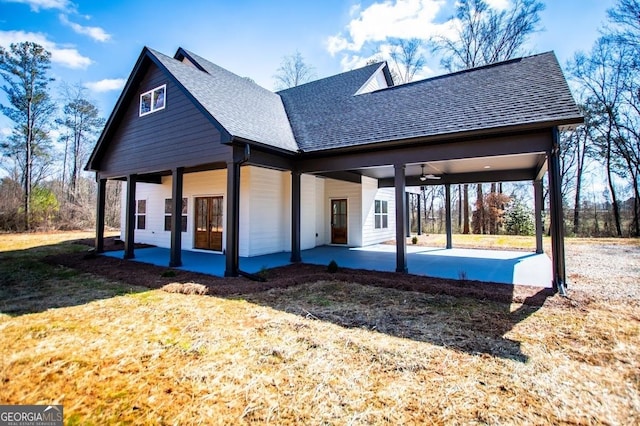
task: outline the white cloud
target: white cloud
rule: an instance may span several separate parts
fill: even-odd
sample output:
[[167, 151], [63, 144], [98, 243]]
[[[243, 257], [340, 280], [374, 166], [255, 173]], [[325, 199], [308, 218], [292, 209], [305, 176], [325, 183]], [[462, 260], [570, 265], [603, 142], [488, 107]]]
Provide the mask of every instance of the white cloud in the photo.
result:
[[75, 9], [75, 5], [71, 1], [67, 0], [4, 0], [2, 1], [9, 2], [25, 4], [29, 5], [32, 11], [38, 12], [42, 9], [56, 9], [66, 11], [70, 11]]
[[446, 5], [446, 0], [386, 0], [382, 2], [375, 3], [364, 9], [352, 8], [353, 18], [347, 26], [345, 31], [328, 38], [326, 45], [330, 54], [334, 55], [342, 51], [359, 52], [368, 42], [379, 43], [384, 41], [388, 38], [414, 38], [427, 39], [438, 34], [448, 33], [451, 27], [450, 23], [439, 24], [435, 23], [436, 18], [441, 9]]
[[84, 69], [93, 63], [91, 59], [82, 55], [73, 47], [59, 45], [47, 39], [46, 34], [20, 31], [0, 31], [0, 45], [7, 47], [12, 43], [18, 43], [26, 41], [34, 42], [42, 46], [51, 53], [51, 61], [65, 67], [75, 69]]
[[92, 91], [97, 92], [105, 92], [119, 90], [123, 88], [127, 80], [120, 78], [116, 79], [104, 79], [99, 81], [93, 82], [88, 82], [84, 84], [84, 88], [85, 87]]
[[109, 34], [103, 29], [99, 27], [85, 26], [70, 21], [64, 13], [59, 15], [60, 22], [64, 25], [69, 27], [75, 32], [79, 34], [86, 35], [97, 41], [105, 42], [111, 39], [111, 35]]
[[490, 7], [499, 11], [509, 9], [510, 5], [510, 0], [485, 0], [486, 2]]

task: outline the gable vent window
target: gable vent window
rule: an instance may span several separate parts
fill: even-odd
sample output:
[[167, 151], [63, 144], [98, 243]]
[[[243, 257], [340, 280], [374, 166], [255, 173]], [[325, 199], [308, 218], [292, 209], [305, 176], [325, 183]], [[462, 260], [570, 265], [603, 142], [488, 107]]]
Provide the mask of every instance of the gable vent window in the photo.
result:
[[166, 100], [166, 85], [163, 85], [154, 89], [144, 93], [140, 95], [140, 100], [139, 117], [161, 110], [165, 108]]

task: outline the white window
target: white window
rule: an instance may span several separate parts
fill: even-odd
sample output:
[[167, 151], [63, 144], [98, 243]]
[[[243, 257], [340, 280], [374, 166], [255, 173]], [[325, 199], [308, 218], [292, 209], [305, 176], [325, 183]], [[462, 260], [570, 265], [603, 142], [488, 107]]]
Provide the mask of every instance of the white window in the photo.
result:
[[[171, 231], [172, 225], [172, 207], [173, 209], [172, 199], [165, 199], [165, 214], [164, 231]], [[187, 232], [187, 214], [188, 216], [187, 205], [188, 201], [187, 198], [182, 198], [182, 207], [181, 228], [181, 232]]]
[[388, 202], [381, 200], [375, 200], [375, 210], [374, 214], [375, 222], [375, 229], [384, 229], [388, 228]]
[[163, 85], [154, 89], [144, 93], [140, 97], [140, 101], [139, 116], [143, 116], [157, 111], [165, 108], [166, 100], [166, 85]]
[[136, 217], [136, 229], [144, 230], [146, 227], [146, 200], [137, 200]]

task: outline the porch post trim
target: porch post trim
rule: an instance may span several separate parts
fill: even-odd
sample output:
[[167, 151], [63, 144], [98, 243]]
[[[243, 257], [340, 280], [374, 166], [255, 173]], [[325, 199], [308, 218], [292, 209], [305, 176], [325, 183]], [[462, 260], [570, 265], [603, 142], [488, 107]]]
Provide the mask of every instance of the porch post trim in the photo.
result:
[[406, 203], [407, 198], [405, 195], [405, 164], [394, 164], [395, 176], [395, 185], [396, 221], [396, 272], [407, 273], [408, 271], [406, 257], [406, 237], [405, 222], [406, 216], [405, 212], [407, 208]]
[[446, 243], [446, 249], [452, 249], [452, 226], [451, 203], [451, 193], [450, 184], [445, 184], [445, 211]]
[[95, 247], [96, 253], [104, 253], [104, 237], [105, 217], [106, 195], [106, 187], [107, 179], [101, 179], [97, 177], [97, 195], [96, 218], [96, 234]]
[[136, 203], [136, 185], [137, 177], [134, 173], [127, 176], [126, 214], [125, 227], [125, 242], [124, 259], [132, 259], [135, 257], [134, 250], [135, 229], [136, 225], [135, 223]]
[[184, 170], [185, 168], [179, 167], [172, 170], [172, 205], [171, 228], [171, 250], [169, 267], [177, 267], [182, 266], [181, 254], [182, 218], [183, 178]]
[[239, 275], [239, 215], [240, 211], [239, 207], [240, 189], [240, 165], [237, 161], [227, 162], [227, 192], [226, 243], [225, 255], [226, 261], [225, 277], [235, 277]]
[[301, 247], [300, 243], [301, 223], [301, 172], [293, 170], [291, 173], [292, 184], [291, 185], [291, 233], [291, 257], [290, 261], [293, 263], [301, 262]]
[[540, 254], [544, 252], [543, 245], [543, 224], [542, 220], [543, 200], [543, 193], [542, 180], [533, 180], [534, 192], [534, 202], [535, 222], [536, 244], [536, 253]]

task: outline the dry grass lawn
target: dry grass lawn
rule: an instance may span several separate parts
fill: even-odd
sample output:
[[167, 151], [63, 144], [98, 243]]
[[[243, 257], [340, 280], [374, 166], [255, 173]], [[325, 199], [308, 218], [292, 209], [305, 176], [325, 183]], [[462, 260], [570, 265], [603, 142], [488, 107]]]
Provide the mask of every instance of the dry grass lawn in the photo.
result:
[[[71, 244], [55, 244], [80, 235], [57, 234], [21, 236], [0, 235], [0, 404], [63, 404], [66, 424], [75, 424], [507, 424], [640, 424], [640, 308], [633, 292], [617, 294], [605, 301], [551, 298], [541, 308], [362, 286], [356, 283], [325, 281], [230, 298], [180, 294], [140, 288], [40, 262], [43, 255], [83, 249]], [[639, 241], [624, 245], [607, 242], [567, 240], [569, 273], [580, 274], [578, 287], [586, 289], [622, 279], [635, 270], [627, 286], [640, 286]], [[627, 261], [628, 269], [603, 265], [607, 272], [590, 280], [588, 270], [571, 264], [574, 243], [578, 254], [602, 244]]]

